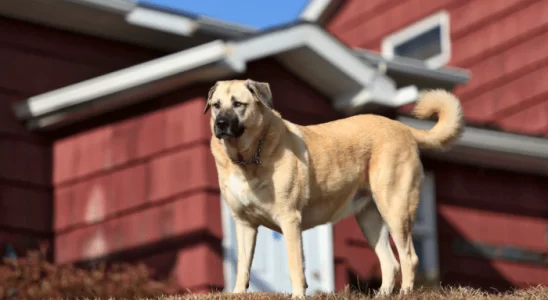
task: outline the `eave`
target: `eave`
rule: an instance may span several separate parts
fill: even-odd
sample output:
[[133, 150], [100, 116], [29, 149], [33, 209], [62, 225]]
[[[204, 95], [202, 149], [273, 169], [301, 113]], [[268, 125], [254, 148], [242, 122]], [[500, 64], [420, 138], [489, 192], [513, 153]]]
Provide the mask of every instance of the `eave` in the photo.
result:
[[32, 97], [17, 104], [15, 108], [16, 116], [32, 129], [50, 129], [153, 98], [154, 96], [198, 82], [212, 81], [238, 74], [244, 73], [249, 62], [273, 56], [292, 72], [312, 86], [332, 101], [334, 106], [342, 111], [365, 110], [370, 106], [396, 107], [416, 98], [417, 91], [414, 87], [398, 90], [391, 79], [377, 72], [374, 68], [354, 55], [353, 51], [340, 42], [320, 27], [310, 23], [302, 23], [227, 42], [218, 40], [111, 73]]

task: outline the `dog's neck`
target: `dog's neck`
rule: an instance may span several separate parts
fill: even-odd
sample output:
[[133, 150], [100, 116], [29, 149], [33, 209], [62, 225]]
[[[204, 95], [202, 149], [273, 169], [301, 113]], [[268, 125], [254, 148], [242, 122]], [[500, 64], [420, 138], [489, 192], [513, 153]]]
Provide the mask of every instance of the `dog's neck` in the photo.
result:
[[252, 164], [262, 165], [260, 156], [262, 148], [264, 144], [266, 133], [260, 132], [250, 137], [242, 137], [235, 139], [226, 139], [222, 141], [222, 145], [223, 145], [227, 154], [231, 161], [237, 164], [244, 166]]
[[257, 147], [254, 153], [250, 158], [246, 159], [244, 159], [243, 155], [240, 153], [238, 153], [238, 159], [236, 160], [232, 159], [233, 162], [239, 165], [241, 165], [245, 166], [251, 164], [262, 165], [262, 163], [260, 157], [260, 153], [262, 149], [264, 142], [264, 136], [260, 136]]

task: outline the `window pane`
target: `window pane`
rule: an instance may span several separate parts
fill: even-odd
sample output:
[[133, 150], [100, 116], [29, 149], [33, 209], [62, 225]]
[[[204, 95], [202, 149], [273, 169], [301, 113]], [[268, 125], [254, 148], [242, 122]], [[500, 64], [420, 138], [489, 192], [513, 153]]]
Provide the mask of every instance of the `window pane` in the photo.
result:
[[418, 224], [423, 225], [425, 221], [424, 210], [424, 202], [426, 202], [422, 199], [420, 199], [419, 202], [419, 206], [418, 206], [415, 220], [415, 224]]
[[425, 60], [441, 53], [441, 26], [437, 26], [431, 29], [412, 39], [396, 46], [394, 50], [394, 55], [412, 58], [421, 60]]

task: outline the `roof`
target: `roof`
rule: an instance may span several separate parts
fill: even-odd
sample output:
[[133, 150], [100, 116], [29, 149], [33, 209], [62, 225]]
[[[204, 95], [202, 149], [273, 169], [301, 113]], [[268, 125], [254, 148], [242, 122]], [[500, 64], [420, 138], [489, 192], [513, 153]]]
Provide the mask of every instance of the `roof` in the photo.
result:
[[200, 81], [211, 81], [245, 72], [247, 63], [267, 57], [274, 57], [288, 69], [327, 97], [339, 111], [350, 113], [361, 111], [371, 111], [379, 107], [397, 107], [414, 101], [418, 93], [417, 89], [412, 86], [398, 89], [395, 82], [389, 77], [384, 75], [366, 61], [356, 56], [353, 50], [347, 47], [322, 28], [314, 24], [304, 22], [297, 24], [278, 28], [230, 41], [217, 40], [124, 69], [42, 94], [31, 97], [25, 101], [17, 104], [15, 109], [17, 117], [26, 122], [30, 128], [39, 129], [53, 128], [145, 100], [157, 95]]
[[[185, 49], [218, 39], [231, 39], [256, 32], [256, 28], [196, 13], [190, 9], [170, 9], [160, 3], [170, 3], [184, 2], [188, 6], [189, 1], [141, 0], [72, 0], [54, 1], [32, 0], [19, 0], [15, 1], [0, 1], [0, 15], [14, 18], [71, 31], [163, 50], [174, 51]], [[298, 20], [304, 20], [321, 24], [334, 12], [339, 5], [339, 1], [319, 0], [298, 0], [302, 4], [306, 4], [299, 15]], [[212, 0], [200, 1], [200, 3], [215, 2]], [[281, 17], [280, 22], [288, 20]], [[152, 7], [153, 1], [158, 4]]]

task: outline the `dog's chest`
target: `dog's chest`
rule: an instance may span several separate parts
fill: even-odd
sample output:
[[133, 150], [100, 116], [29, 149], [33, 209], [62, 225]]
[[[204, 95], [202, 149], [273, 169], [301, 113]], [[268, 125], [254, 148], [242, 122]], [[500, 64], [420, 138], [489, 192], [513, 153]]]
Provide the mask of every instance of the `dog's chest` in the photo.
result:
[[227, 181], [226, 180], [225, 188], [239, 203], [244, 206], [256, 205], [260, 204], [260, 200], [258, 197], [258, 192], [260, 192], [256, 187], [257, 183], [253, 181], [247, 181], [244, 177], [237, 174], [230, 174]]

